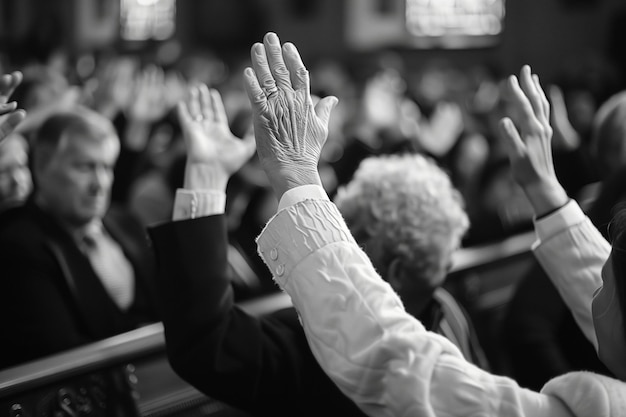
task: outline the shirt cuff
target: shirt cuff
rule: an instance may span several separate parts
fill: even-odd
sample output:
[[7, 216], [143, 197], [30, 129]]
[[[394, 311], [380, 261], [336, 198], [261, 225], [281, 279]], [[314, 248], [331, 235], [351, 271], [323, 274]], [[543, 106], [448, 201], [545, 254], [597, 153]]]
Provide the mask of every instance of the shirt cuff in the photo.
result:
[[271, 219], [257, 238], [257, 249], [259, 254], [272, 273], [275, 281], [283, 289], [287, 280], [295, 266], [310, 254], [323, 247], [338, 242], [348, 242], [356, 244], [337, 207], [330, 200], [324, 201], [309, 199], [288, 207], [280, 211]]
[[535, 229], [537, 237], [540, 242], [545, 241], [562, 231], [568, 228], [584, 221], [586, 217], [582, 210], [576, 201], [570, 200], [568, 203], [556, 211], [540, 219], [535, 219]]
[[200, 217], [223, 214], [225, 213], [226, 195], [223, 191], [213, 190], [198, 190], [178, 189], [176, 193], [172, 217], [174, 221], [192, 219]]
[[279, 202], [278, 211], [296, 204], [302, 201], [311, 199], [318, 200], [330, 200], [322, 186], [311, 184], [309, 185], [305, 185], [293, 188], [285, 192]]

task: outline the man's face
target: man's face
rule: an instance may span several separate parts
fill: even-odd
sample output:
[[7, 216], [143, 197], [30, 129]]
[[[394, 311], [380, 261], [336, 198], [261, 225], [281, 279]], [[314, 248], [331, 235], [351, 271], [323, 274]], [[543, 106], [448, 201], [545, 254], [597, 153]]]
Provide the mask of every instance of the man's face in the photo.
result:
[[32, 188], [32, 181], [30, 171], [28, 165], [28, 157], [25, 139], [17, 136], [11, 135], [0, 145], [0, 206], [8, 206], [20, 203], [26, 199]]
[[611, 253], [602, 270], [602, 276], [603, 286], [597, 290], [592, 302], [592, 311], [594, 326], [598, 342], [598, 356], [607, 367], [611, 371], [622, 380], [626, 380], [626, 337], [624, 333], [624, 317], [620, 305], [615, 284], [615, 272], [613, 266], [613, 253]]
[[119, 153], [120, 146], [117, 137], [113, 136], [98, 140], [68, 135], [62, 139], [48, 164], [42, 167], [37, 177], [38, 186], [37, 193], [46, 208], [63, 221], [74, 226], [81, 226], [97, 218], [102, 218], [109, 206], [110, 192], [113, 180], [113, 169]]

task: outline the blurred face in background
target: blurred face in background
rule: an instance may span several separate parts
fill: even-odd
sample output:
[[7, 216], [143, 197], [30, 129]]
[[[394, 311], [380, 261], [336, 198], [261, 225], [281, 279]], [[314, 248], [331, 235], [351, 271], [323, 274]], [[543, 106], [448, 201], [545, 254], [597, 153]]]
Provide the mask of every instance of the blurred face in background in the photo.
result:
[[76, 133], [65, 134], [45, 165], [39, 167], [37, 174], [37, 197], [42, 206], [64, 222], [72, 226], [79, 227], [104, 216], [109, 206], [111, 189], [113, 181], [113, 171], [120, 149], [119, 139], [114, 135], [96, 138]]
[[13, 206], [21, 204], [28, 196], [32, 189], [32, 180], [28, 164], [28, 145], [26, 139], [22, 136], [18, 134], [12, 134], [0, 143], [0, 210]]

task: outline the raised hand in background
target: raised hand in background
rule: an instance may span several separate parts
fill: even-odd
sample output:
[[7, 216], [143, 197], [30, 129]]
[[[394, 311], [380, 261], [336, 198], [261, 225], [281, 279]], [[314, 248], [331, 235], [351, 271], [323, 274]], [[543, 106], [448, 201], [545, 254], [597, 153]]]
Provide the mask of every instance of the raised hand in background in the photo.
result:
[[250, 158], [255, 150], [254, 135], [250, 131], [243, 140], [236, 137], [230, 130], [221, 96], [217, 90], [208, 88], [204, 83], [190, 87], [187, 99], [178, 103], [178, 115], [187, 149], [187, 159], [185, 173], [184, 188], [192, 190], [212, 189], [225, 191], [227, 182], [231, 175], [238, 171]]
[[540, 217], [557, 209], [567, 203], [568, 196], [556, 177], [552, 156], [551, 140], [553, 131], [550, 125], [550, 105], [536, 75], [532, 74], [529, 66], [525, 65], [522, 69], [519, 78], [512, 75], [505, 80], [503, 87], [503, 96], [508, 105], [508, 116], [501, 119], [499, 126], [511, 163], [511, 170], [514, 180], [522, 187], [532, 206], [536, 216]]

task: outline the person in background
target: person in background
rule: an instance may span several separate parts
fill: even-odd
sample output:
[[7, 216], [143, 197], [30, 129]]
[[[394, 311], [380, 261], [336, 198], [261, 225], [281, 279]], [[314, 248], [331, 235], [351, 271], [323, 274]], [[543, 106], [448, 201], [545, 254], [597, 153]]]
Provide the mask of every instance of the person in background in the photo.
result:
[[[522, 388], [512, 379], [491, 374], [469, 363], [447, 339], [426, 330], [421, 322], [407, 313], [400, 299], [388, 284], [382, 280], [351, 234], [336, 206], [329, 201], [321, 186], [316, 164], [327, 135], [328, 120], [335, 97], [323, 98], [315, 109], [311, 101], [308, 73], [295, 47], [288, 43], [282, 46], [275, 35], [267, 34], [263, 43], [253, 46], [252, 67], [245, 70], [246, 86], [253, 110], [257, 151], [279, 201], [279, 211], [270, 221], [257, 240], [259, 250], [279, 286], [289, 294], [299, 314], [309, 345], [320, 365], [337, 386], [367, 414], [373, 416], [437, 415], [456, 416], [479, 415], [536, 416], [619, 416], [626, 407], [626, 384], [620, 380], [585, 372], [570, 373], [550, 381], [538, 392]], [[523, 67], [520, 85], [514, 76], [507, 79], [506, 90], [519, 117], [516, 127], [508, 117], [501, 122], [502, 134], [506, 138], [514, 177], [527, 193], [538, 217], [552, 214], [567, 202], [567, 195], [558, 185], [550, 158], [549, 105], [529, 67]], [[624, 294], [614, 292], [612, 264], [608, 262], [604, 273], [605, 287], [594, 280], [594, 290], [602, 288], [591, 304], [589, 292], [582, 293], [579, 299], [589, 303], [583, 312], [581, 303], [577, 312], [583, 313], [598, 335], [601, 359], [619, 376], [619, 358], [626, 358], [619, 301]], [[541, 245], [549, 244], [544, 238], [540, 231]]]
[[31, 192], [32, 188], [32, 180], [28, 163], [28, 144], [26, 139], [21, 135], [17, 133], [12, 133], [5, 138], [0, 144], [0, 213], [10, 208], [23, 203]]
[[111, 122], [86, 108], [77, 108], [70, 112], [62, 112], [49, 117], [38, 130], [32, 146], [32, 170], [35, 186], [30, 198], [24, 205], [7, 211], [4, 215], [10, 216], [10, 222], [3, 222], [0, 232], [0, 262], [3, 268], [0, 291], [5, 298], [0, 307], [0, 330], [11, 339], [1, 347], [0, 367], [10, 366], [130, 330], [142, 324], [158, 320], [157, 306], [152, 287], [155, 271], [152, 253], [147, 244], [142, 226], [125, 212], [109, 206], [113, 167], [119, 152], [119, 141]]
[[490, 369], [467, 312], [443, 286], [455, 252], [469, 226], [469, 222], [461, 194], [453, 186], [449, 177], [432, 159], [419, 154], [371, 156], [362, 161], [350, 182], [339, 189], [333, 201], [337, 206], [353, 236], [371, 260], [374, 267], [399, 295], [407, 311], [422, 322], [427, 329], [444, 336], [450, 340], [459, 348], [466, 359], [484, 369]]
[[32, 188], [32, 182], [28, 165], [28, 145], [24, 137], [13, 131], [25, 117], [25, 112], [17, 109], [17, 102], [7, 103], [17, 86], [21, 83], [23, 76], [21, 72], [17, 71], [10, 74], [6, 74], [0, 77], [0, 213], [11, 207], [21, 204], [25, 200]]
[[[508, 308], [508, 312], [502, 327], [513, 378], [525, 386], [538, 389], [551, 378], [573, 370], [586, 370], [611, 375], [599, 358], [593, 344], [585, 337], [558, 291], [538, 262], [522, 280]], [[588, 148], [591, 152], [591, 158], [601, 175], [601, 182], [597, 184], [590, 203], [586, 204], [586, 214], [603, 236], [607, 239], [611, 220], [626, 198], [625, 178], [626, 172], [626, 92], [621, 92], [612, 96], [600, 106], [593, 120]], [[552, 99], [551, 121], [555, 121], [554, 112], [562, 113], [561, 118], [567, 118], [563, 102]], [[562, 139], [572, 136], [560, 127], [560, 123], [550, 123]], [[558, 176], [558, 165], [554, 168]]]
[[9, 98], [11, 98], [15, 90], [20, 84], [22, 82], [23, 76], [20, 71], [15, 71], [9, 74], [5, 74], [0, 77], [0, 143], [7, 138], [24, 119], [26, 115], [25, 111], [17, 108], [17, 102], [8, 102]]
[[[180, 117], [188, 150], [184, 188], [177, 191], [173, 221], [150, 229], [159, 268], [158, 281], [169, 360], [176, 372], [195, 387], [210, 396], [257, 415], [318, 415], [326, 410], [338, 415], [361, 415], [352, 402], [343, 396], [321, 371], [308, 347], [295, 310], [289, 307], [263, 317], [252, 317], [234, 304], [233, 286], [228, 277], [226, 258], [227, 230], [224, 212], [226, 183], [254, 152], [251, 138], [240, 140], [230, 132], [219, 93], [202, 85], [191, 90], [190, 101], [180, 105]], [[452, 256], [469, 224], [460, 195], [445, 172], [431, 160], [419, 154], [372, 157], [365, 160], [357, 170], [354, 179], [339, 191], [336, 201], [356, 236], [385, 278], [401, 296], [409, 311], [424, 322], [428, 328], [452, 341], [469, 361], [488, 367], [468, 317], [462, 307], [441, 286], [445, 280]]]

